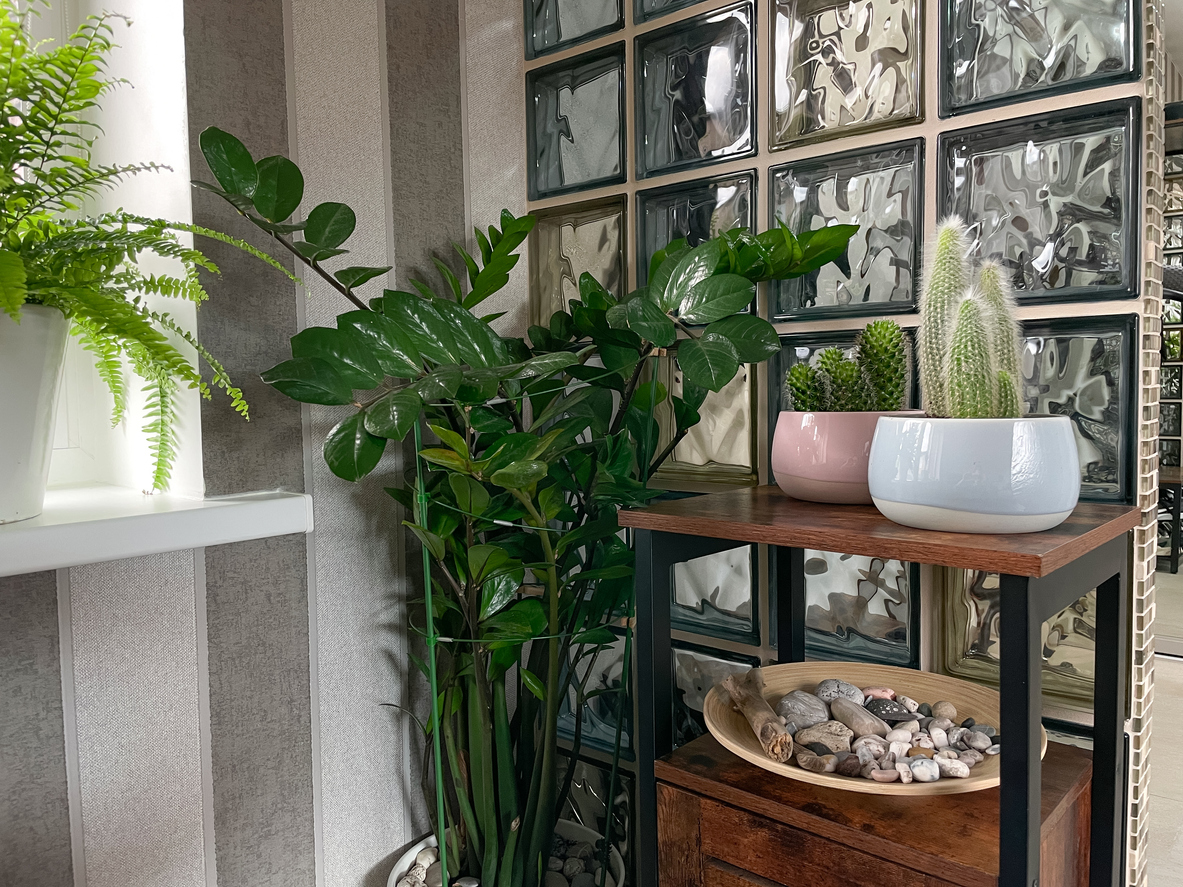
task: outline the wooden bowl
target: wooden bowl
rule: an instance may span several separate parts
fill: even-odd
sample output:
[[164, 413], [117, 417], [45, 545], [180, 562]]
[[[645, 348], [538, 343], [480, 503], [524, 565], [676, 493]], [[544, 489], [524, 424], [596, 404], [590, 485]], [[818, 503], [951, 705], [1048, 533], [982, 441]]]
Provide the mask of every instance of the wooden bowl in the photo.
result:
[[[819, 682], [829, 678], [839, 678], [860, 687], [888, 687], [921, 702], [950, 701], [957, 709], [959, 721], [970, 716], [977, 722], [1000, 727], [1000, 696], [996, 690], [950, 677], [903, 668], [851, 662], [804, 662], [763, 667], [765, 697], [773, 707], [781, 697], [794, 690], [813, 692]], [[814, 773], [800, 768], [795, 762], [779, 763], [766, 757], [746, 718], [735, 710], [727, 690], [717, 685], [709, 692], [704, 705], [705, 722], [712, 735], [728, 750], [759, 767], [786, 777], [840, 790], [883, 795], [929, 795], [973, 792], [997, 786], [1000, 781], [1000, 756], [988, 756], [973, 768], [968, 779], [944, 778], [932, 783], [882, 783], [858, 777], [846, 777], [830, 773]], [[1041, 726], [1041, 757], [1046, 753], [1047, 735]]]

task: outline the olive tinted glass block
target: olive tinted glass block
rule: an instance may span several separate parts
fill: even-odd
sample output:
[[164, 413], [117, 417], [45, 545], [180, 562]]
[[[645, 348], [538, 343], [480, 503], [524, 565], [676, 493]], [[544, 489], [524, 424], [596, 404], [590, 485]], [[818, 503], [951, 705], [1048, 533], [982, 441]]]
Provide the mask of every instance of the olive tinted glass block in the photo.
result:
[[[610, 843], [620, 852], [627, 873], [632, 871], [631, 849], [633, 845], [634, 778], [627, 770], [619, 768], [614, 785], [610, 765], [601, 765], [582, 758], [574, 762], [575, 769], [568, 798], [559, 814], [560, 819], [581, 824], [603, 837], [607, 832], [611, 815]], [[565, 755], [561, 758], [559, 784], [563, 784], [571, 759]]]
[[749, 155], [755, 152], [752, 5], [744, 2], [648, 33], [636, 39], [637, 159], [639, 173], [642, 177], [664, 171]]
[[797, 234], [835, 224], [853, 224], [859, 226], [843, 258], [801, 278], [774, 283], [774, 319], [803, 315], [814, 317], [875, 314], [914, 310], [919, 266], [923, 206], [922, 139], [888, 147], [790, 163], [770, 170], [772, 214]]
[[740, 174], [693, 181], [639, 192], [637, 196], [637, 264], [638, 286], [647, 284], [650, 260], [655, 253], [675, 240], [685, 238], [690, 246], [696, 246], [717, 235], [737, 227], [752, 228], [754, 224], [755, 172], [745, 172]]
[[1135, 65], [1133, 4], [1128, 0], [1009, 0], [1003, 4], [994, 0], [947, 0], [942, 25], [942, 112], [947, 113], [987, 103], [1018, 101], [1047, 93], [1087, 87], [1134, 77]]
[[971, 225], [975, 255], [998, 260], [1013, 280], [1019, 302], [1031, 300], [1054, 301], [1127, 297], [1136, 293], [1139, 244], [1139, 215], [1135, 184], [1138, 178], [1133, 149], [1139, 143], [1136, 99], [1080, 108], [944, 134], [940, 140], [940, 205], [945, 215], [958, 214]]
[[1180, 467], [1180, 440], [1159, 440], [1160, 467]]
[[704, 0], [633, 0], [634, 6], [634, 17], [637, 22], [641, 22], [685, 8], [692, 6]]
[[530, 236], [530, 275], [531, 323], [546, 325], [553, 312], [566, 309], [571, 300], [579, 297], [579, 279], [584, 272], [589, 273], [606, 289], [619, 298], [625, 294], [625, 199], [621, 197], [536, 211], [536, 225]]
[[759, 633], [756, 611], [756, 546], [741, 546], [674, 565], [671, 621], [676, 628], [711, 636], [759, 643]]
[[529, 72], [527, 76], [529, 180], [530, 197], [534, 199], [591, 187], [625, 181], [624, 139], [624, 45], [620, 43], [600, 50]]
[[839, 136], [875, 128], [898, 125], [921, 118], [920, 87], [920, 59], [922, 52], [920, 4], [917, 0], [776, 0], [773, 28], [774, 47], [772, 145], [781, 148], [800, 141]]
[[532, 58], [570, 46], [619, 29], [624, 26], [623, 0], [527, 0], [525, 7], [527, 57]]
[[1163, 403], [1160, 407], [1160, 435], [1168, 437], [1179, 437], [1181, 433], [1181, 424], [1180, 403]]
[[1178, 360], [1183, 359], [1183, 342], [1181, 342], [1181, 335], [1179, 329], [1164, 331], [1162, 335], [1162, 345], [1164, 358], [1168, 360]]
[[712, 688], [731, 674], [744, 674], [751, 668], [760, 664], [758, 659], [675, 642], [672, 646], [674, 677], [674, 746], [678, 747], [707, 732], [703, 712], [706, 696]]
[[1164, 219], [1164, 249], [1178, 249], [1183, 248], [1183, 215], [1178, 216], [1169, 216]]
[[864, 661], [916, 667], [919, 663], [918, 611], [919, 599], [918, 571], [900, 561], [811, 550], [805, 550], [806, 596], [806, 655], [812, 659]]
[[[583, 707], [581, 741], [588, 747], [611, 753], [614, 747], [618, 721], [623, 717], [624, 721], [621, 731], [621, 746], [624, 757], [632, 758], [631, 743], [632, 702], [618, 692], [608, 692], [587, 700]], [[600, 649], [598, 654], [585, 656], [575, 665], [575, 675], [582, 683], [586, 677], [584, 692], [587, 697], [599, 690], [621, 688], [627, 666], [625, 659], [625, 637], [617, 632], [617, 641]], [[573, 686], [563, 701], [558, 725], [560, 734], [569, 739], [575, 734], [578, 703], [577, 688]]]
[[1119, 317], [1030, 322], [1023, 324], [1025, 342], [1021, 356], [1022, 392], [1025, 413], [1067, 415], [1073, 424], [1082, 474], [1081, 499], [1095, 501], [1128, 501], [1133, 491], [1133, 471], [1136, 458], [1133, 333], [1133, 319]]
[[1178, 399], [1183, 397], [1183, 367], [1175, 365], [1163, 367], [1161, 371], [1161, 397], [1165, 399]]

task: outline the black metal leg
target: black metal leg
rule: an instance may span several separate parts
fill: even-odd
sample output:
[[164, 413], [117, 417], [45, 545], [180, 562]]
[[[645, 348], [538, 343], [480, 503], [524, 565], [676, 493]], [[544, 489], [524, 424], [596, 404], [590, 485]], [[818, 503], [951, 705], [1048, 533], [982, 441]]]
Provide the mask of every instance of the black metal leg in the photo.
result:
[[1025, 577], [1002, 575], [1000, 579], [1000, 623], [1001, 733], [1005, 750], [1001, 757], [1000, 860], [999, 887], [1038, 887], [1040, 858], [1041, 760], [1040, 753], [1042, 644], [1040, 620]]
[[1170, 483], [1169, 488], [1172, 496], [1171, 511], [1172, 518], [1171, 533], [1170, 570], [1173, 575], [1178, 573], [1180, 553], [1180, 545], [1183, 538], [1183, 530], [1180, 526], [1181, 505], [1183, 505], [1183, 485]]
[[804, 550], [799, 548], [775, 547], [776, 567], [774, 578], [775, 586], [771, 591], [777, 596], [777, 650], [779, 663], [805, 661], [805, 591]]
[[1123, 546], [1116, 573], [1097, 587], [1097, 621], [1095, 651], [1094, 730], [1090, 875], [1090, 887], [1115, 887], [1123, 882], [1125, 834], [1125, 726], [1128, 673], [1128, 620], [1126, 586], [1127, 551]]

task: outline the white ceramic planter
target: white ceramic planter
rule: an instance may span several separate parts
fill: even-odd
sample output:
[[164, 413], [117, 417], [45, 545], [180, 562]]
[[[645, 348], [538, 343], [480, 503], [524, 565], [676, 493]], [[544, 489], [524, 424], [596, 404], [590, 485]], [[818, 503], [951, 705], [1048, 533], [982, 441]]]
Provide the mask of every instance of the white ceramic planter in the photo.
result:
[[1047, 530], [1063, 522], [1076, 506], [1080, 488], [1080, 473], [1077, 449], [1070, 420], [1064, 416], [1031, 416], [1013, 419], [880, 418], [869, 458], [869, 487], [875, 505], [885, 516], [900, 524], [925, 529], [972, 533], [1026, 533]]
[[42, 510], [52, 448], [55, 412], [70, 321], [57, 309], [36, 305], [24, 305], [19, 325], [0, 311], [0, 524], [36, 517]]
[[[424, 849], [438, 847], [437, 837], [433, 834], [426, 837], [407, 850], [395, 865], [388, 879], [387, 887], [396, 887], [397, 883], [411, 868], [418, 853]], [[555, 832], [569, 841], [585, 841], [594, 845], [602, 837], [599, 833], [583, 825], [565, 820], [559, 820], [556, 824]], [[624, 862], [618, 850], [612, 846], [609, 856], [610, 871], [617, 886], [624, 885]]]

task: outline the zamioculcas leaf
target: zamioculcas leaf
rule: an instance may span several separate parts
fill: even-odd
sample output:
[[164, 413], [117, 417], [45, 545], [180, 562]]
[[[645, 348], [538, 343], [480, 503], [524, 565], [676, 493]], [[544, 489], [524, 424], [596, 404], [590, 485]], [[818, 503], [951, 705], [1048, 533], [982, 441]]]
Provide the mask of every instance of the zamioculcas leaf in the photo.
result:
[[463, 512], [476, 516], [482, 515], [490, 503], [490, 496], [484, 485], [472, 478], [463, 475], [451, 474], [448, 479], [459, 508]]
[[409, 528], [429, 552], [435, 560], [442, 561], [446, 554], [445, 543], [439, 536], [420, 526], [410, 521], [403, 521], [403, 525]]
[[376, 467], [382, 456], [386, 445], [386, 439], [372, 434], [366, 430], [363, 423], [364, 413], [359, 411], [343, 421], [330, 431], [324, 443], [324, 458], [333, 473], [345, 480], [353, 482], [368, 474]]
[[708, 323], [722, 319], [746, 308], [755, 297], [755, 286], [748, 278], [733, 274], [719, 274], [700, 281], [684, 293], [680, 293], [680, 300], [677, 308], [680, 318], [687, 323]]
[[684, 399], [675, 397], [673, 400], [676, 428], [680, 431], [688, 429], [698, 424], [701, 419], [701, 417], [696, 407], [686, 402]]
[[390, 271], [392, 266], [378, 267], [359, 267], [353, 266], [335, 272], [334, 277], [347, 288], [352, 289], [365, 283]]
[[507, 356], [503, 342], [488, 325], [477, 319], [466, 309], [455, 303], [442, 299], [436, 299], [432, 304], [439, 315], [453, 327], [453, 337], [461, 357], [472, 366], [495, 366], [506, 362]]
[[423, 371], [421, 355], [411, 340], [393, 320], [379, 313], [371, 311], [355, 311], [339, 315], [337, 319], [338, 328], [352, 328], [366, 340], [375, 358], [385, 373], [396, 378], [417, 378]]
[[712, 239], [689, 251], [682, 257], [673, 271], [663, 293], [660, 296], [661, 307], [666, 311], [681, 307], [681, 314], [685, 313], [684, 307], [689, 294], [695, 286], [711, 278], [719, 268], [725, 254], [725, 245], [717, 239]]
[[678, 349], [678, 361], [687, 379], [697, 385], [716, 392], [722, 389], [735, 375], [739, 367], [739, 359], [734, 347], [728, 339], [714, 334], [704, 334], [701, 338], [688, 340], [681, 343]]
[[258, 182], [258, 171], [250, 153], [240, 140], [225, 131], [211, 126], [201, 133], [199, 141], [202, 152], [218, 183], [229, 193], [250, 198], [254, 195]]
[[432, 424], [428, 426], [433, 433], [446, 445], [466, 460], [470, 459], [470, 454], [469, 449], [463, 437], [459, 434], [451, 430], [439, 425]]
[[352, 388], [338, 373], [332, 364], [320, 358], [310, 357], [290, 359], [261, 374], [262, 381], [289, 397], [303, 403], [342, 405], [351, 403], [353, 398]]
[[285, 157], [277, 155], [260, 160], [257, 165], [257, 185], [253, 197], [254, 206], [263, 217], [274, 223], [279, 223], [288, 219], [297, 208], [302, 200], [304, 191], [304, 180], [301, 172], [295, 163]]
[[337, 256], [346, 254], [350, 251], [343, 249], [337, 249], [323, 248], [313, 243], [301, 240], [293, 241], [292, 246], [301, 256], [311, 261], [318, 262], [322, 262]]
[[334, 202], [326, 202], [318, 205], [309, 213], [304, 231], [306, 240], [323, 248], [338, 248], [354, 233], [356, 225], [356, 215], [350, 207], [342, 203]]
[[424, 460], [449, 470], [466, 473], [470, 470], [470, 463], [450, 449], [440, 448], [427, 448], [420, 451], [420, 455]]
[[451, 324], [445, 321], [435, 309], [432, 303], [409, 292], [386, 290], [382, 299], [382, 310], [387, 318], [393, 320], [422, 353], [438, 363], [463, 363], [456, 353], [457, 349]]
[[578, 363], [579, 359], [575, 355], [568, 352], [557, 352], [550, 354], [545, 354], [531, 359], [522, 364], [519, 370], [511, 378], [518, 380], [533, 378], [546, 378]]
[[505, 573], [486, 580], [482, 586], [481, 620], [486, 619], [496, 614], [512, 602], [522, 583], [522, 572], [519, 567], [517, 574]]
[[650, 276], [647, 286], [662, 308], [668, 310], [672, 308], [668, 301], [667, 293], [669, 289], [668, 285], [675, 269], [684, 256], [691, 251], [684, 246], [680, 249], [675, 250], [672, 243], [667, 249], [665, 259]]
[[706, 329], [706, 333], [715, 333], [728, 339], [735, 348], [740, 361], [744, 363], [758, 363], [779, 352], [781, 345], [775, 329], [768, 321], [749, 314], [731, 316], [710, 324]]
[[411, 387], [422, 399], [423, 403], [434, 403], [454, 396], [463, 379], [463, 369], [456, 366], [443, 366], [420, 380]]
[[659, 347], [668, 347], [677, 339], [677, 331], [674, 323], [657, 304], [646, 297], [642, 296], [631, 299], [626, 305], [628, 325], [637, 334]]
[[802, 255], [799, 266], [793, 270], [798, 274], [816, 270], [835, 260], [845, 253], [850, 239], [859, 230], [857, 225], [833, 225], [801, 234], [798, 239], [802, 251]]
[[364, 423], [366, 428], [371, 434], [391, 440], [403, 441], [412, 430], [422, 408], [422, 401], [418, 395], [412, 391], [404, 390], [389, 393], [374, 403], [366, 409]]
[[539, 700], [545, 702], [546, 696], [546, 688], [542, 681], [528, 669], [521, 667], [520, 672], [523, 683], [530, 692]]
[[498, 486], [513, 490], [519, 490], [528, 487], [547, 476], [548, 468], [545, 462], [534, 460], [524, 460], [515, 462], [502, 469], [495, 472], [491, 477], [491, 481]]
[[291, 341], [292, 353], [295, 358], [321, 358], [333, 365], [342, 379], [353, 389], [371, 389], [377, 387], [382, 381], [384, 374], [376, 359], [368, 348], [368, 342], [354, 329], [347, 327], [343, 329], [320, 327], [309, 327], [294, 336]]
[[480, 583], [502, 571], [510, 564], [511, 559], [506, 551], [498, 546], [486, 544], [477, 544], [469, 547], [467, 555], [468, 571], [470, 578], [475, 582]]

